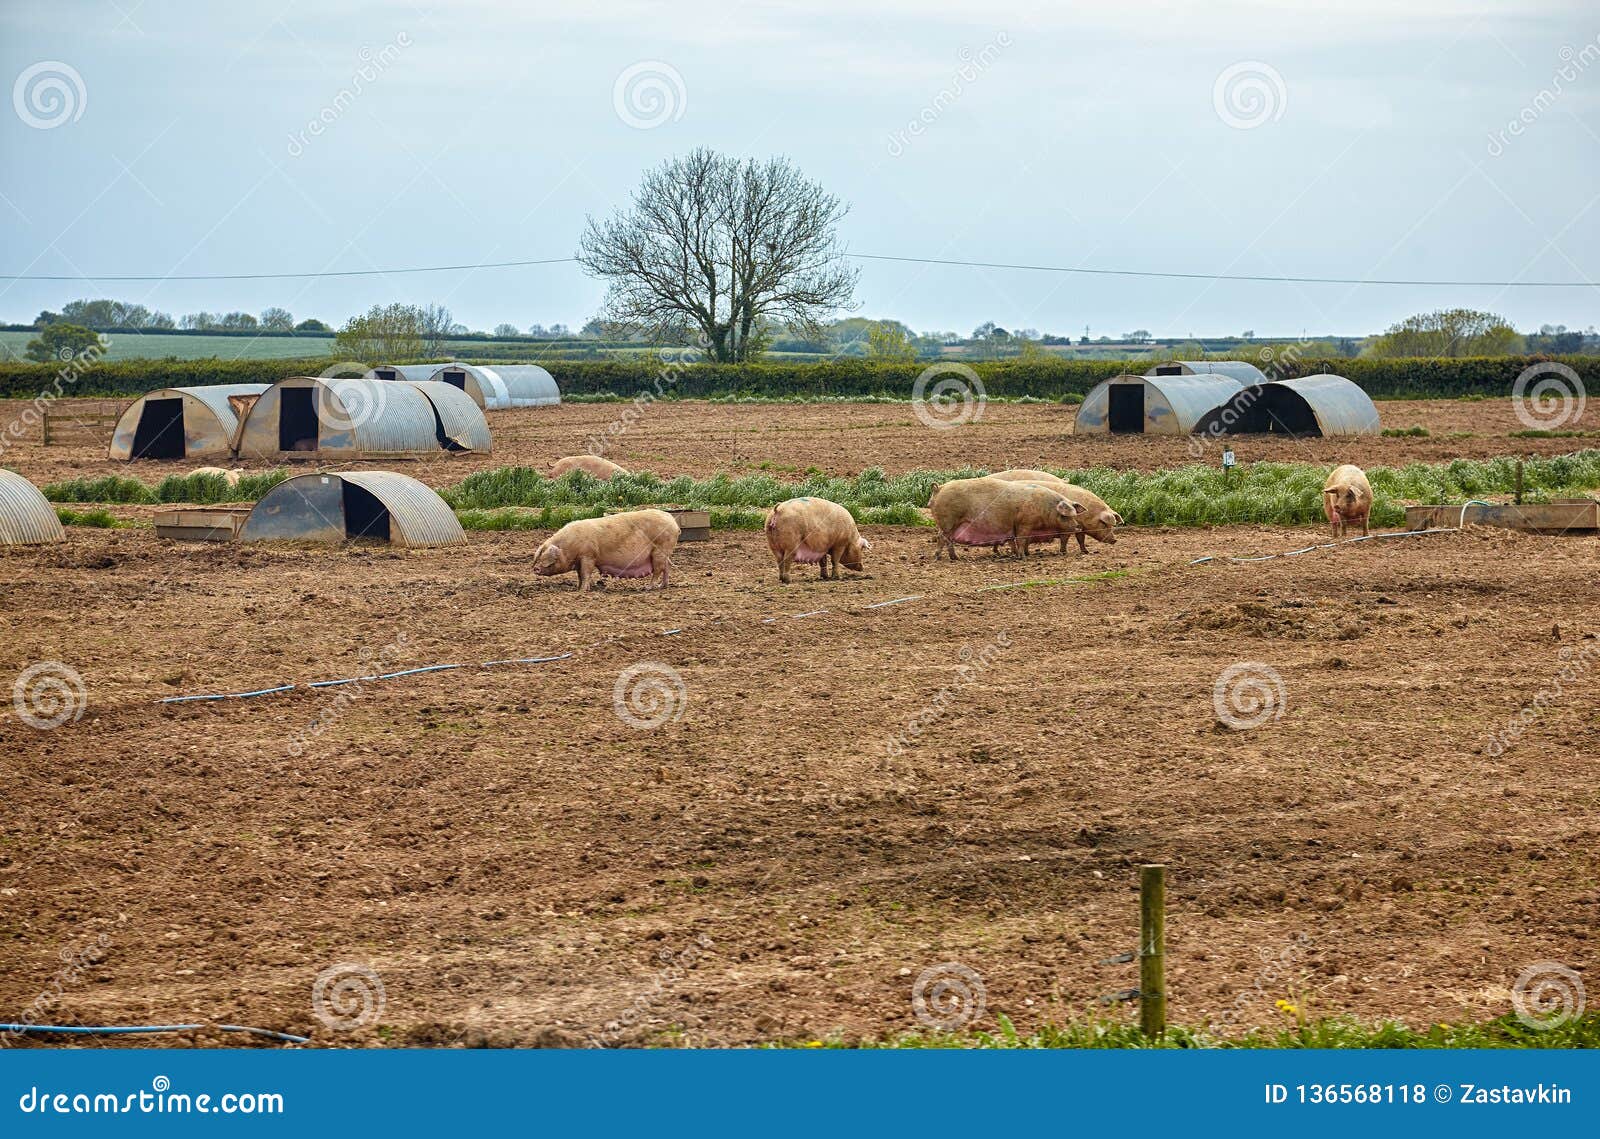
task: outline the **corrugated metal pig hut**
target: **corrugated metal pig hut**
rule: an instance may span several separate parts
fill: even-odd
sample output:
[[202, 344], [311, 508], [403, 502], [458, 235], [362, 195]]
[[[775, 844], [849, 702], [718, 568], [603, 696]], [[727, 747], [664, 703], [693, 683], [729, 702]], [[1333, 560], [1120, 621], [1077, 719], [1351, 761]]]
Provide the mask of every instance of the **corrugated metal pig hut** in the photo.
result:
[[355, 539], [377, 540], [412, 548], [463, 544], [466, 536], [455, 514], [437, 493], [419, 481], [403, 474], [383, 471], [351, 471], [338, 473], [298, 475], [278, 484], [257, 502], [238, 530], [239, 542], [274, 540], [337, 543]]
[[487, 452], [492, 444], [488, 426], [480, 409], [462, 391], [445, 384], [293, 376], [269, 387], [250, 410], [239, 435], [238, 456], [275, 462], [302, 453], [327, 458], [354, 458], [391, 455], [430, 455], [441, 450]]
[[233, 451], [239, 427], [237, 409], [241, 403], [267, 392], [268, 384], [233, 384], [159, 389], [145, 394], [126, 409], [117, 422], [108, 454], [112, 460], [227, 458]]

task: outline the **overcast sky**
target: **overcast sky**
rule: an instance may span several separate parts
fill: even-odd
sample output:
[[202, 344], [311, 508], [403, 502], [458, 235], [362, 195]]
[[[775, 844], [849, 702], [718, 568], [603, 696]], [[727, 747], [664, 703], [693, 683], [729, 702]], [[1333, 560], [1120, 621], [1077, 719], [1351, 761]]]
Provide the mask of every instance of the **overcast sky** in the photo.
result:
[[[1590, 2], [1331, 0], [1327, 3], [1014, 3], [1007, 0], [808, 0], [804, 3], [438, 2], [165, 3], [160, 0], [0, 0], [0, 56], [13, 104], [0, 118], [0, 273], [163, 275], [363, 270], [570, 256], [586, 217], [622, 206], [644, 168], [700, 144], [749, 155], [784, 154], [852, 206], [842, 232], [851, 251], [916, 257], [1200, 273], [1505, 281], [1600, 280], [1600, 9]], [[1546, 322], [1586, 328], [1597, 320], [1598, 289], [1381, 287], [1158, 280], [863, 262], [858, 314], [965, 332], [984, 320], [1060, 333], [1187, 335], [1365, 333], [1419, 310], [1460, 305], [1496, 309], [1526, 331]], [[571, 263], [515, 269], [308, 280], [149, 283], [0, 281], [0, 320], [23, 321], [78, 296], [114, 296], [181, 313], [279, 306], [336, 323], [376, 302], [444, 302], [467, 325], [582, 323], [596, 312], [603, 290]]]

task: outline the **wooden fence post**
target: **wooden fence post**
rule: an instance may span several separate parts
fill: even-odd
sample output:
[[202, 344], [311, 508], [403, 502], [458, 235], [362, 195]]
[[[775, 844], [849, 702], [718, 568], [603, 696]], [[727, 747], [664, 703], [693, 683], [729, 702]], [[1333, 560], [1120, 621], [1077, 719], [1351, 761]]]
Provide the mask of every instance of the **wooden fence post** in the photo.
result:
[[1142, 1032], [1148, 1037], [1155, 1038], [1164, 1035], [1166, 1024], [1166, 993], [1164, 963], [1165, 952], [1164, 911], [1164, 865], [1152, 864], [1140, 867], [1140, 895], [1141, 927], [1139, 957], [1139, 989]]

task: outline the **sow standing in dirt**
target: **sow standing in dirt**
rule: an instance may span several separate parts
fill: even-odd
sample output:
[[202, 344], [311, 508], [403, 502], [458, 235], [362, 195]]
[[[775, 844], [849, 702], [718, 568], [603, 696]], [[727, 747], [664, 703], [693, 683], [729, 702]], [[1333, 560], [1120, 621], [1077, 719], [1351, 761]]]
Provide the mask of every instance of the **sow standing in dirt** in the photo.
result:
[[680, 534], [676, 521], [664, 511], [647, 508], [599, 518], [569, 522], [537, 548], [532, 569], [543, 577], [578, 571], [580, 593], [589, 591], [597, 575], [628, 578], [651, 577], [651, 588], [665, 588], [671, 566], [670, 558]]
[[777, 561], [780, 583], [789, 584], [791, 566], [796, 562], [807, 564], [820, 563], [822, 580], [830, 579], [829, 565], [832, 561], [832, 580], [838, 580], [840, 564], [858, 573], [863, 570], [862, 552], [870, 548], [868, 541], [860, 535], [854, 519], [847, 509], [828, 500], [812, 497], [798, 497], [778, 504], [770, 511], [765, 524], [767, 542]]
[[1360, 522], [1363, 536], [1369, 533], [1369, 520], [1373, 499], [1371, 487], [1362, 469], [1356, 465], [1346, 464], [1338, 467], [1329, 475], [1323, 491], [1325, 512], [1334, 537], [1341, 537], [1350, 524]]

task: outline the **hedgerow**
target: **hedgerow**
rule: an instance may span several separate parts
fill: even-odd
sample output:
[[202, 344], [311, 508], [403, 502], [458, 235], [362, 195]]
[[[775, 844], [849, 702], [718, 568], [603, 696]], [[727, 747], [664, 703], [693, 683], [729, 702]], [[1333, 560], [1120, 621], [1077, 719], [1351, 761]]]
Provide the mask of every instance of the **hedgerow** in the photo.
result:
[[[888, 364], [852, 359], [822, 363], [800, 362], [677, 366], [643, 354], [629, 359], [543, 362], [568, 397], [636, 397], [645, 392], [656, 398], [730, 399], [749, 398], [817, 399], [873, 396], [907, 399], [929, 363]], [[1575, 372], [1590, 391], [1600, 389], [1600, 356], [1444, 358], [1440, 359], [1302, 359], [1281, 361], [1273, 374], [1287, 377], [1327, 372], [1348, 377], [1375, 398], [1426, 398], [1509, 395], [1517, 376], [1533, 364], [1557, 359]], [[132, 396], [162, 387], [238, 383], [271, 383], [291, 375], [320, 373], [329, 363], [325, 356], [305, 359], [175, 360], [135, 359], [99, 362], [58, 392], [67, 396]], [[1102, 379], [1126, 372], [1145, 372], [1150, 361], [1046, 359], [977, 362], [971, 365], [991, 398], [1056, 400], [1080, 398]], [[54, 388], [59, 369], [55, 364], [0, 363], [0, 397], [30, 398]]]

